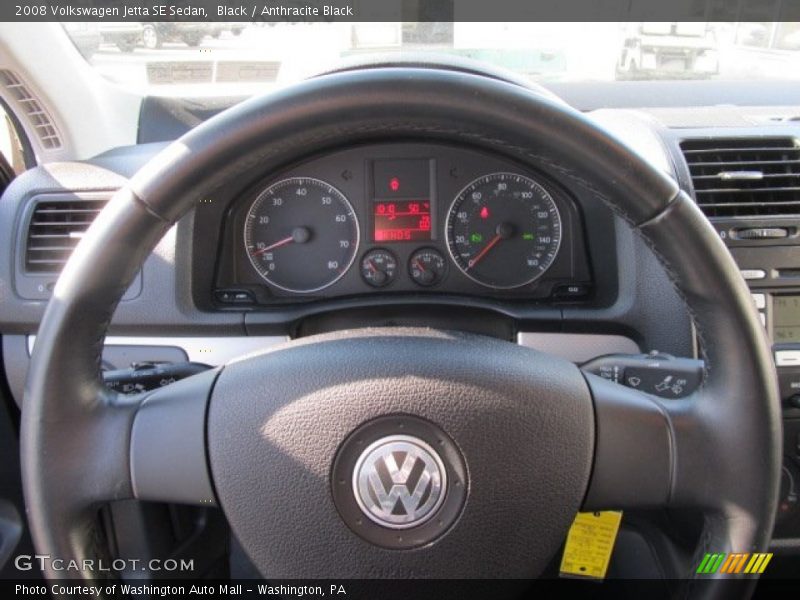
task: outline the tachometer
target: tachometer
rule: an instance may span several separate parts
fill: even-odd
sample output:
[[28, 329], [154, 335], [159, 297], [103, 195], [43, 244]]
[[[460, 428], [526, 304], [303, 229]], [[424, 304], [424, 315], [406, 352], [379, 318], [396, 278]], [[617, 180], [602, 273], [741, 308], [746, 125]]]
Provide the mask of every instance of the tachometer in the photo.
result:
[[326, 182], [317, 179], [302, 177], [292, 177], [274, 183], [261, 192], [248, 211], [244, 231], [245, 249], [254, 268], [269, 284], [286, 291], [300, 293], [316, 292], [333, 284], [345, 274], [353, 263], [359, 243], [359, 225], [351, 204], [341, 192]]
[[560, 215], [552, 196], [542, 185], [527, 177], [511, 173], [493, 173], [474, 180], [459, 193], [453, 202], [448, 215], [446, 234], [448, 247], [454, 260], [463, 273], [482, 285], [499, 289], [516, 288], [533, 282], [551, 266], [556, 257], [561, 242], [562, 228]]

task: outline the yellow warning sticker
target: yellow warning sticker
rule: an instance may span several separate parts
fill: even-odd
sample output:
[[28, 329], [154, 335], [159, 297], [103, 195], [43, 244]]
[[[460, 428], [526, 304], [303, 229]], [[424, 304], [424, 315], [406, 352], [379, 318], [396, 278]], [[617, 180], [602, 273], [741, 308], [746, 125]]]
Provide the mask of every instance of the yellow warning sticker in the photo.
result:
[[606, 574], [622, 517], [622, 512], [613, 511], [578, 513], [569, 531], [560, 567], [560, 575], [570, 577], [581, 577], [603, 579]]

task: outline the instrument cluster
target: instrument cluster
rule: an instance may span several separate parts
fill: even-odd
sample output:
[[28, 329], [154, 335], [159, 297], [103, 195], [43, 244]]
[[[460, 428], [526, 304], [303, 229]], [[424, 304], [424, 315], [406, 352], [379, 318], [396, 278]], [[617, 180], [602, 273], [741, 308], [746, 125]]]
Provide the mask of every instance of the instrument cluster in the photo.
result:
[[214, 300], [221, 305], [263, 305], [367, 294], [446, 294], [518, 298], [580, 299], [591, 294], [591, 276], [581, 232], [580, 213], [569, 193], [547, 174], [468, 149], [428, 144], [391, 144], [351, 148], [311, 160], [254, 184], [233, 202], [226, 220], [223, 249], [216, 273]]

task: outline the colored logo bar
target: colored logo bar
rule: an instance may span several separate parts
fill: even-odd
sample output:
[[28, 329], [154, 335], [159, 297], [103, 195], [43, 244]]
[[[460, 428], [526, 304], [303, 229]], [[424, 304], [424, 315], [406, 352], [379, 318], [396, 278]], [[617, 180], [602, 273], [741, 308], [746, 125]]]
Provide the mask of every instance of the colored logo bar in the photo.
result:
[[706, 553], [703, 559], [697, 569], [696, 573], [701, 574], [712, 574], [716, 573], [731, 574], [760, 574], [764, 572], [773, 555], [772, 553]]

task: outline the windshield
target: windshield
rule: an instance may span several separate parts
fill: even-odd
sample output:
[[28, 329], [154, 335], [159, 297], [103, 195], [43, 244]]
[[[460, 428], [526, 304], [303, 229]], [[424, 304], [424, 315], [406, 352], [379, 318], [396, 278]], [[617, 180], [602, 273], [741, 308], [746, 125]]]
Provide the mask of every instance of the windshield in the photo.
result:
[[116, 83], [137, 88], [145, 93], [166, 95], [249, 94], [292, 82], [370, 54], [442, 53], [489, 63], [534, 81], [597, 81], [665, 79], [706, 80], [796, 79], [800, 77], [800, 22], [688, 23], [306, 23], [134, 23], [125, 23], [64, 24], [65, 30], [87, 61], [103, 76]]

